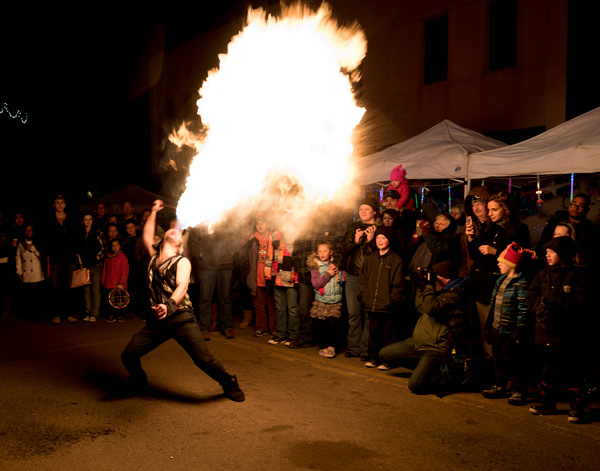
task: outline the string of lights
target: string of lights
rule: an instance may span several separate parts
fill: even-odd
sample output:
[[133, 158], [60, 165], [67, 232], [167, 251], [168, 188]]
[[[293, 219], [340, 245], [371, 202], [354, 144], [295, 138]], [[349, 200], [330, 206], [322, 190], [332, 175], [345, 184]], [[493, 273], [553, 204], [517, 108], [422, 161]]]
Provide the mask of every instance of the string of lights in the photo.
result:
[[17, 112], [13, 113], [9, 110], [7, 102], [6, 104], [5, 102], [0, 110], [0, 114], [7, 113], [11, 118], [16, 119], [20, 119], [20, 121], [24, 124], [26, 124], [28, 120], [28, 115], [29, 114], [25, 113], [22, 114], [20, 110], [16, 110], [16, 111]]

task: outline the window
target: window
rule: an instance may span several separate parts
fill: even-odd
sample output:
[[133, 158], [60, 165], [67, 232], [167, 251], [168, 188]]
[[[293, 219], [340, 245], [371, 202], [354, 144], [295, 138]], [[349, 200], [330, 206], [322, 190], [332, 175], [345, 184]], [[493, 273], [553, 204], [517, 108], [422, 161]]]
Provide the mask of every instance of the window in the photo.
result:
[[446, 16], [430, 20], [425, 22], [424, 33], [425, 33], [424, 44], [424, 83], [428, 84], [447, 80], [448, 52], [448, 17]]
[[490, 3], [489, 16], [489, 71], [516, 66], [517, 62], [516, 58], [517, 52], [517, 16], [518, 4], [517, 0], [492, 0]]

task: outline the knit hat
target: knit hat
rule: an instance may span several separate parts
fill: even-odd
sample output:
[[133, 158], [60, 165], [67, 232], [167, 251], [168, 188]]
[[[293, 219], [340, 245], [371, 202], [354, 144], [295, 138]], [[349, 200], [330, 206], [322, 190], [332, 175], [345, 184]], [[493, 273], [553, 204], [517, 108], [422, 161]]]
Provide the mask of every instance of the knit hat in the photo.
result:
[[438, 275], [444, 278], [449, 279], [453, 279], [456, 274], [456, 269], [451, 261], [444, 261], [436, 264], [431, 267], [432, 271]]
[[379, 204], [373, 200], [369, 198], [365, 198], [367, 199], [360, 200], [358, 204], [358, 208], [363, 205], [367, 205], [371, 207], [376, 214], [379, 210]]
[[571, 237], [565, 236], [550, 239], [547, 243], [543, 245], [544, 248], [548, 248], [552, 250], [557, 253], [561, 260], [566, 263], [572, 263], [576, 253], [577, 248], [574, 240]]
[[400, 164], [391, 171], [390, 176], [390, 180], [392, 181], [396, 180], [397, 181], [404, 182], [406, 178], [406, 170], [402, 168], [402, 164]]
[[529, 259], [533, 259], [536, 255], [530, 250], [521, 248], [516, 242], [513, 242], [502, 252], [498, 258], [498, 261], [501, 262], [509, 267], [514, 269], [518, 267], [524, 260]]
[[384, 201], [385, 199], [385, 198], [390, 197], [394, 199], [398, 200], [401, 198], [400, 194], [397, 190], [391, 189], [387, 191], [384, 196]]
[[376, 239], [378, 235], [382, 235], [387, 238], [390, 242], [391, 244], [394, 240], [395, 232], [393, 228], [392, 227], [384, 226], [379, 226], [376, 231], [375, 233], [375, 237]]

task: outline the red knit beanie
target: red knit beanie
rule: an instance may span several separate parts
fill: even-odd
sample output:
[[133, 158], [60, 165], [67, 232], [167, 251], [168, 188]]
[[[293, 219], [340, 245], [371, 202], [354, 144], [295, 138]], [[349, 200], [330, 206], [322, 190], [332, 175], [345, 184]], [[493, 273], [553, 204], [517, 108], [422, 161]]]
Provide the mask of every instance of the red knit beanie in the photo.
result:
[[533, 259], [536, 255], [530, 250], [521, 248], [516, 242], [513, 242], [502, 252], [498, 258], [498, 261], [501, 262], [509, 267], [514, 269], [518, 267], [525, 259]]

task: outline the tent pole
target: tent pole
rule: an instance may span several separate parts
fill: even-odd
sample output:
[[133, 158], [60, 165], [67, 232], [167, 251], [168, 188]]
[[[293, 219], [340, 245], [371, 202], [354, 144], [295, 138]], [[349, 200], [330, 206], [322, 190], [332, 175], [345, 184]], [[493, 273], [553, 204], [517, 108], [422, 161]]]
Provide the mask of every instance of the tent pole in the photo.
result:
[[466, 198], [470, 190], [471, 183], [469, 179], [466, 179], [465, 181], [464, 194], [464, 198], [466, 201]]

